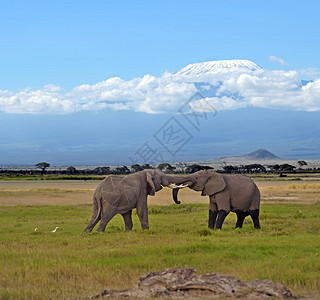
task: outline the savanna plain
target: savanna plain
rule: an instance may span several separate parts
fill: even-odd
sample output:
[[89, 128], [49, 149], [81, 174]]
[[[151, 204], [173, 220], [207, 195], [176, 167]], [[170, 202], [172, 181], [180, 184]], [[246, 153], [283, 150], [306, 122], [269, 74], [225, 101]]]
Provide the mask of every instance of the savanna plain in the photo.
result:
[[[208, 197], [201, 197], [200, 193], [185, 189], [180, 192], [180, 199], [183, 204], [173, 204], [170, 190], [166, 188], [149, 198], [149, 220], [150, 230], [142, 231], [136, 214], [133, 215], [134, 229], [130, 232], [125, 232], [122, 217], [117, 216], [111, 220], [104, 233], [86, 233], [82, 232], [90, 220], [92, 213], [92, 194], [99, 181], [67, 180], [36, 180], [30, 181], [18, 180], [0, 180], [0, 299], [70, 299], [86, 297], [98, 294], [106, 288], [123, 289], [133, 287], [139, 277], [151, 271], [160, 271], [167, 268], [180, 267], [196, 268], [198, 274], [213, 272], [233, 275], [243, 280], [267, 279], [281, 283], [291, 290], [294, 295], [320, 299], [320, 177], [292, 177], [281, 180], [277, 177], [253, 177], [262, 194], [261, 212], [260, 216], [261, 230], [255, 230], [251, 220], [247, 217], [243, 229], [235, 229], [235, 214], [229, 213], [220, 232], [207, 229], [208, 207]], [[55, 233], [51, 232], [55, 227], [59, 227]]]

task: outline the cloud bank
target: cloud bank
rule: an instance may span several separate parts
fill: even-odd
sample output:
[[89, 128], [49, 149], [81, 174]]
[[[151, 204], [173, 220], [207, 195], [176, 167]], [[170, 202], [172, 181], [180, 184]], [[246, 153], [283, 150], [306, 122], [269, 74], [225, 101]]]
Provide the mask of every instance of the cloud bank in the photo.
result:
[[[320, 78], [309, 82], [304, 82], [300, 76], [304, 72], [279, 70], [273, 71], [260, 69], [251, 71], [239, 69], [221, 73], [217, 72], [211, 73], [182, 75], [178, 73], [165, 73], [160, 78], [147, 74], [141, 78], [137, 78], [127, 81], [117, 77], [111, 78], [92, 85], [87, 84], [78, 86], [67, 92], [60, 87], [52, 85], [45, 86], [41, 89], [33, 89], [27, 88], [18, 92], [0, 90], [0, 111], [7, 113], [30, 114], [67, 114], [81, 111], [110, 109], [117, 110], [129, 110], [148, 113], [174, 113], [196, 93], [203, 95], [204, 99], [197, 99], [192, 103], [196, 106], [196, 102], [205, 100], [216, 110], [230, 110], [247, 107], [253, 107], [309, 111], [320, 111]], [[319, 74], [313, 70], [314, 74]]]

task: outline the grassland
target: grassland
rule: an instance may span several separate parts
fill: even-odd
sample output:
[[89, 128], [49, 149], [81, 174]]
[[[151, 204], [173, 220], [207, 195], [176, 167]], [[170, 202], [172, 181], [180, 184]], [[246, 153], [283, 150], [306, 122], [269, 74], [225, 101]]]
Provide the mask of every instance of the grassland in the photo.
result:
[[[109, 223], [104, 234], [93, 233], [87, 234], [81, 233], [91, 218], [91, 195], [98, 182], [67, 181], [47, 182], [0, 182], [0, 299], [67, 299], [96, 294], [106, 288], [125, 288], [133, 286], [140, 276], [149, 272], [179, 266], [196, 268], [199, 274], [210, 272], [228, 273], [245, 280], [250, 280], [267, 278], [285, 285], [296, 295], [309, 295], [315, 298], [320, 298], [320, 181], [267, 181], [258, 179], [257, 183], [262, 193], [261, 216], [262, 230], [254, 230], [250, 219], [247, 219], [243, 229], [234, 229], [235, 215], [231, 214], [227, 217], [222, 231], [211, 231], [207, 229], [207, 198], [191, 190], [182, 190], [180, 196], [183, 205], [172, 204], [170, 190], [165, 189], [150, 199], [149, 217], [150, 231], [142, 231], [137, 217], [134, 213], [134, 231], [125, 233], [122, 217], [117, 216]], [[56, 233], [50, 233], [56, 226], [60, 226]]]

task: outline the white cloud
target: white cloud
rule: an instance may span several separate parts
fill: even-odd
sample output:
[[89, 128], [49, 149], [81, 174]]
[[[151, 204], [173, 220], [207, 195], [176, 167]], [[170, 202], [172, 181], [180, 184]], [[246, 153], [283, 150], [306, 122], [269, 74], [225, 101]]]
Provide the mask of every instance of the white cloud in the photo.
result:
[[219, 93], [227, 93], [238, 94], [240, 99], [244, 99], [248, 106], [279, 109], [300, 110], [311, 111], [320, 110], [320, 80], [316, 80], [307, 84], [306, 86], [303, 86], [297, 72], [293, 71], [261, 71], [254, 74], [243, 74], [236, 78], [232, 78], [225, 81], [219, 89]]
[[319, 77], [320, 73], [319, 69], [315, 68], [309, 68], [305, 69], [299, 70], [299, 74], [303, 75], [301, 76], [307, 76], [305, 77], [312, 78]]
[[270, 61], [279, 63], [283, 66], [286, 66], [286, 64], [284, 60], [275, 56], [271, 56], [273, 55], [269, 56], [269, 59]]
[[77, 103], [76, 103], [59, 93], [60, 88], [52, 85], [47, 85], [42, 89], [34, 90], [27, 88], [25, 90], [15, 93], [13, 92], [0, 90], [0, 110], [9, 113], [69, 113], [77, 110]]
[[[231, 72], [222, 74], [217, 73], [201, 75], [197, 74], [197, 78], [168, 73], [160, 77], [156, 77], [148, 74], [141, 78], [137, 78], [127, 81], [118, 77], [110, 78], [92, 85], [87, 84], [75, 87], [72, 91], [66, 92], [61, 88], [53, 85], [48, 85], [40, 89], [35, 90], [28, 88], [18, 92], [14, 92], [6, 90], [0, 90], [0, 111], [8, 113], [53, 114], [66, 114], [86, 110], [100, 110], [109, 108], [115, 110], [128, 110], [151, 113], [177, 112], [194, 94], [198, 92], [206, 97], [203, 101], [209, 104], [208, 110], [224, 110], [236, 109], [250, 106], [267, 108], [297, 110], [312, 111], [320, 110], [320, 78], [305, 85], [301, 83], [301, 72], [295, 71], [270, 71], [261, 69], [254, 71]], [[194, 100], [193, 107], [201, 106], [201, 100]], [[202, 81], [201, 85], [197, 84]]]

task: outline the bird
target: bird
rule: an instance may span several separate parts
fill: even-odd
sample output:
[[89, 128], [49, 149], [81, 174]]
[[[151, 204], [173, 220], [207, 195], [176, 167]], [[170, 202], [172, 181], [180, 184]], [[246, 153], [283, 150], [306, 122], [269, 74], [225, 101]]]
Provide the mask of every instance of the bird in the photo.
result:
[[37, 228], [35, 228], [34, 231], [37, 231]]
[[57, 227], [52, 231], [50, 232], [55, 233], [59, 227]]

